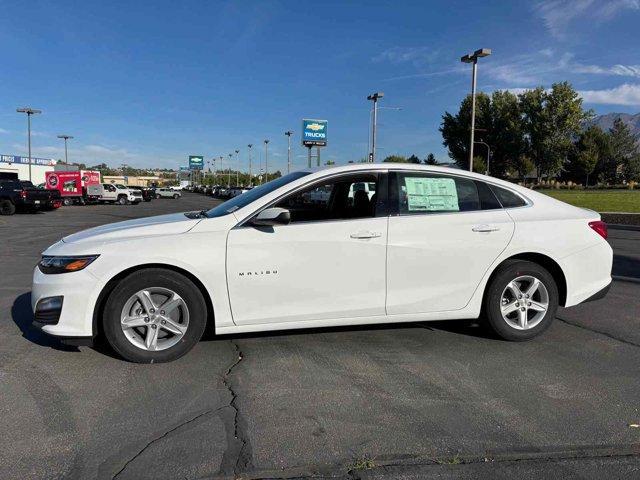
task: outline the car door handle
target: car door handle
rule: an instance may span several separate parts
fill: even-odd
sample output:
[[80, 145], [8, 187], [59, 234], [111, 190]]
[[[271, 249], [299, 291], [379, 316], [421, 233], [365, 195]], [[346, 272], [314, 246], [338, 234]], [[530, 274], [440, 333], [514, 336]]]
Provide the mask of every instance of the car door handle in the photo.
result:
[[477, 225], [472, 228], [472, 231], [477, 232], [485, 233], [492, 232], [500, 230], [498, 227], [491, 225]]
[[350, 235], [350, 238], [355, 239], [359, 239], [378, 238], [382, 236], [383, 235], [379, 232], [363, 231], [355, 233], [354, 233]]

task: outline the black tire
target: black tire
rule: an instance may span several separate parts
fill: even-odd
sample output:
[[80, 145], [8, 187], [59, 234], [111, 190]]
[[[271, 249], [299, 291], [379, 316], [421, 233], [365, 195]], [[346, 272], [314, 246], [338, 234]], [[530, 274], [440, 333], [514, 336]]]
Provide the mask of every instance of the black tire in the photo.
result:
[[178, 194], [174, 194], [173, 197], [174, 199], [178, 199], [179, 197], [179, 195]]
[[118, 196], [117, 203], [121, 205], [125, 205], [129, 202], [128, 201], [125, 195]]
[[[115, 351], [126, 360], [137, 363], [161, 363], [173, 361], [181, 357], [194, 347], [204, 333], [207, 321], [207, 310], [205, 301], [199, 289], [186, 277], [178, 273], [164, 269], [153, 268], [136, 271], [120, 281], [110, 294], [104, 308], [102, 320], [105, 336], [108, 342]], [[185, 302], [189, 312], [189, 321], [187, 329], [182, 338], [174, 345], [164, 350], [152, 351], [145, 350], [133, 344], [125, 335], [120, 324], [121, 312], [127, 301], [140, 290], [156, 287], [169, 289], [180, 295]]]
[[[536, 263], [520, 260], [512, 260], [504, 263], [493, 277], [485, 293], [483, 311], [485, 319], [489, 327], [501, 338], [510, 341], [524, 341], [529, 340], [541, 334], [550, 326], [554, 319], [557, 311], [559, 300], [558, 288], [551, 274], [544, 268]], [[514, 328], [504, 319], [501, 311], [502, 307], [503, 293], [509, 284], [519, 277], [533, 277], [539, 280], [546, 289], [548, 300], [548, 306], [541, 320], [534, 326], [525, 330]], [[542, 293], [542, 288], [532, 295], [532, 300], [537, 300]], [[514, 300], [518, 301], [518, 305], [522, 305], [521, 301], [528, 302], [527, 298], [517, 299], [514, 295]], [[523, 314], [529, 315], [537, 313], [527, 311]], [[515, 315], [519, 314], [516, 310]]]
[[14, 203], [7, 199], [3, 199], [5, 200], [0, 200], [0, 215], [6, 216], [15, 214], [16, 208], [14, 204]]
[[160, 194], [156, 194], [156, 199], [161, 199], [161, 195]]
[[64, 206], [71, 206], [73, 202], [73, 200], [71, 198], [67, 197], [65, 198], [64, 198], [62, 202]]

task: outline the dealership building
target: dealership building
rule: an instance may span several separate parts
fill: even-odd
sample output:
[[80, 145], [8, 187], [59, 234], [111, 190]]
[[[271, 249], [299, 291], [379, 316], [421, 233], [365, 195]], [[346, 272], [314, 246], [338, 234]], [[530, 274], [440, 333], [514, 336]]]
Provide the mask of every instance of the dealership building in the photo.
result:
[[[29, 157], [10, 155], [0, 155], [0, 173], [15, 173], [20, 180], [29, 180]], [[31, 157], [31, 182], [36, 185], [45, 182], [45, 173], [53, 170], [57, 160], [49, 159]]]

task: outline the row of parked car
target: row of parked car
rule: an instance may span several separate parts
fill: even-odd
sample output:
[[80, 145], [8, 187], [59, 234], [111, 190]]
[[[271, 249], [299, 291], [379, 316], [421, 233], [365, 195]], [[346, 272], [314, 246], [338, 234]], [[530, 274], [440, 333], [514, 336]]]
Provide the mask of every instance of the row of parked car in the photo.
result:
[[226, 199], [235, 197], [250, 190], [253, 187], [237, 186], [211, 185], [190, 185], [184, 188], [184, 190], [195, 193], [199, 193], [217, 198]]
[[143, 201], [148, 202], [154, 199], [168, 198], [177, 199], [181, 197], [180, 187], [148, 187], [126, 186], [121, 184], [101, 183], [90, 185], [83, 189], [82, 195], [63, 196], [59, 190], [45, 188], [44, 184], [36, 186], [32, 182], [11, 178], [0, 178], [0, 215], [12, 215], [17, 211], [53, 210], [65, 205], [70, 205], [74, 204], [81, 205], [103, 203], [124, 204], [137, 204]]

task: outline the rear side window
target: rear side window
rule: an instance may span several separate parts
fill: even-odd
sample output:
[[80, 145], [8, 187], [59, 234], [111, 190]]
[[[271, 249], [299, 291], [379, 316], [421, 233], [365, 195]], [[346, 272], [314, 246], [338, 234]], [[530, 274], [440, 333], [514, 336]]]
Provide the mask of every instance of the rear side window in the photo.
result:
[[493, 192], [496, 196], [500, 202], [503, 208], [510, 208], [521, 207], [527, 205], [523, 198], [508, 190], [494, 185], [489, 186]]
[[408, 172], [398, 172], [397, 177], [398, 212], [402, 215], [407, 214], [449, 212], [475, 211], [482, 210], [482, 202], [478, 187], [474, 180], [458, 177]]

